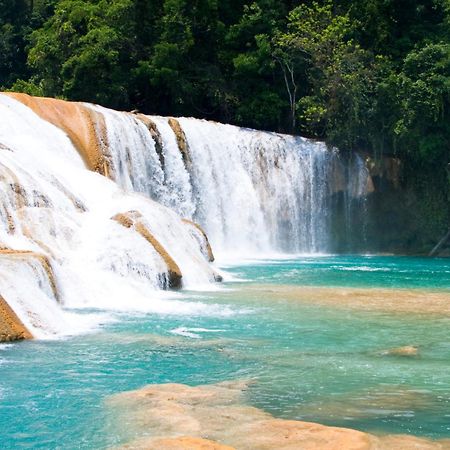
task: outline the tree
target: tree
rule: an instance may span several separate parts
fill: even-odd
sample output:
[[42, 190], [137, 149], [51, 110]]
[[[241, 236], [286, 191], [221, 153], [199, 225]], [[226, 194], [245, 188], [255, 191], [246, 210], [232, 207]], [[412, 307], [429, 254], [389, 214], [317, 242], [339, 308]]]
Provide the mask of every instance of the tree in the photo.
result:
[[23, 77], [27, 75], [24, 31], [27, 26], [30, 13], [29, 5], [26, 0], [0, 0], [0, 86], [8, 87], [18, 78]]
[[424, 163], [429, 165], [438, 162], [444, 165], [450, 162], [450, 44], [441, 42], [439, 43], [429, 44], [422, 48], [410, 52], [404, 60], [403, 68], [394, 81], [398, 91], [398, 101], [400, 105], [400, 115], [394, 130], [401, 147], [411, 160], [420, 167]]
[[41, 85], [45, 94], [51, 96], [61, 96], [76, 100], [88, 100], [114, 107], [123, 107], [128, 105], [127, 84], [127, 71], [133, 61], [134, 17], [134, 9], [132, 0], [95, 1], [83, 0], [62, 0], [56, 5], [55, 13], [42, 27], [31, 34], [32, 45], [29, 52], [28, 61]]
[[226, 36], [226, 44], [223, 54], [223, 61], [231, 78], [231, 107], [234, 112], [234, 122], [261, 128], [283, 129], [283, 117], [286, 106], [286, 101], [283, 97], [283, 83], [278, 76], [278, 72], [273, 56], [272, 36], [283, 24], [285, 18], [286, 10], [281, 2], [270, 0], [258, 0], [244, 7], [242, 16], [238, 22], [230, 27]]
[[135, 73], [140, 85], [149, 84], [150, 88], [148, 104], [160, 104], [163, 108], [162, 112], [168, 114], [185, 114], [191, 111], [207, 116], [213, 114], [220, 107], [221, 97], [221, 86], [223, 79], [218, 62], [218, 49], [223, 37], [224, 27], [218, 16], [218, 0], [164, 0], [163, 7], [163, 14], [159, 23], [159, 37], [147, 57], [139, 61], [138, 68]]

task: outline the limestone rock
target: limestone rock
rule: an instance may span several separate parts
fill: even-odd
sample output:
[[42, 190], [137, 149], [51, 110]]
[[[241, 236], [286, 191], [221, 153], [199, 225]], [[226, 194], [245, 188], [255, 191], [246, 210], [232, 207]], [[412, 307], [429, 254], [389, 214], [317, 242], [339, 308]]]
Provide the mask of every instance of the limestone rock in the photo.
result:
[[[7, 299], [0, 295], [0, 342], [30, 339], [33, 337], [29, 330], [25, 326], [15, 312], [8, 303]], [[0, 262], [3, 258], [7, 261], [23, 262], [26, 263], [33, 259], [37, 261], [46, 274], [50, 288], [56, 301], [60, 300], [55, 276], [49, 258], [45, 255], [29, 251], [24, 251], [14, 250], [3, 247], [0, 251]]]
[[337, 287], [273, 285], [270, 289], [266, 287], [262, 288], [258, 285], [248, 285], [245, 289], [251, 291], [254, 295], [257, 291], [260, 301], [271, 302], [275, 299], [280, 298], [305, 304], [310, 304], [336, 308], [352, 310], [423, 314], [437, 314], [450, 317], [450, 292], [444, 290], [436, 291], [414, 289], [410, 290], [400, 289], [341, 287]]
[[102, 115], [84, 105], [83, 103], [71, 102], [50, 98], [32, 97], [26, 94], [16, 93], [5, 93], [30, 108], [43, 119], [51, 123], [59, 128], [67, 134], [85, 162], [88, 168], [105, 176], [111, 176], [111, 169], [105, 121]]
[[15, 313], [8, 304], [4, 298], [0, 296], [0, 342], [7, 342], [20, 340], [27, 339], [31, 339], [32, 335], [26, 328]]
[[399, 189], [402, 170], [402, 164], [399, 158], [392, 157], [388, 156], [384, 156], [377, 160], [376, 160], [370, 155], [366, 154], [365, 157], [366, 167], [368, 168], [370, 176], [373, 178], [380, 179], [387, 181], [394, 189]]
[[153, 120], [149, 117], [142, 114], [137, 114], [136, 117], [146, 126], [150, 133], [154, 141], [155, 145], [155, 149], [157, 154], [160, 161], [161, 167], [164, 173], [165, 162], [163, 148], [163, 140], [161, 135], [156, 125]]
[[194, 228], [198, 233], [201, 237], [203, 242], [201, 244], [202, 251], [204, 248], [204, 253], [207, 258], [209, 262], [213, 262], [215, 259], [208, 237], [206, 233], [200, 225], [190, 220], [186, 219], [182, 219], [183, 223], [184, 223]]
[[127, 211], [129, 212], [116, 214], [112, 219], [116, 221], [126, 228], [132, 228], [151, 244], [164, 261], [167, 267], [168, 283], [168, 288], [181, 288], [182, 284], [182, 274], [180, 268], [162, 245], [152, 234], [147, 228], [142, 221], [142, 215], [136, 211]]
[[187, 169], [192, 165], [191, 157], [189, 153], [189, 149], [186, 137], [184, 132], [178, 120], [174, 118], [169, 118], [168, 122], [174, 133], [176, 137], [177, 143], [183, 158], [184, 163]]
[[206, 439], [187, 436], [172, 438], [165, 438], [145, 439], [141, 441], [137, 441], [123, 446], [122, 449], [147, 450], [235, 450], [234, 448], [229, 446], [220, 444], [214, 441]]
[[[279, 419], [260, 409], [245, 404], [243, 400], [248, 383], [240, 381], [193, 387], [179, 384], [150, 385], [139, 390], [115, 395], [108, 400], [108, 404], [123, 412], [127, 416], [121, 421], [138, 426], [135, 432], [151, 436], [133, 442], [123, 448], [174, 450], [179, 448], [186, 449], [217, 449], [224, 450], [230, 447], [217, 446], [217, 442], [241, 450], [402, 450], [410, 449], [433, 450], [450, 449], [448, 441], [433, 441], [417, 437], [396, 435], [378, 436], [351, 429], [326, 426], [317, 423]], [[206, 445], [204, 447], [189, 447], [190, 444]], [[177, 447], [178, 443], [184, 442], [186, 446]], [[211, 441], [202, 442], [205, 436]], [[192, 437], [198, 440], [191, 441]]]
[[51, 264], [49, 259], [45, 254], [37, 253], [32, 251], [20, 250], [4, 249], [0, 249], [0, 258], [5, 256], [11, 258], [25, 259], [32, 258], [37, 259], [44, 270], [46, 272], [51, 289], [56, 300], [59, 301], [59, 294], [57, 286], [56, 278]]

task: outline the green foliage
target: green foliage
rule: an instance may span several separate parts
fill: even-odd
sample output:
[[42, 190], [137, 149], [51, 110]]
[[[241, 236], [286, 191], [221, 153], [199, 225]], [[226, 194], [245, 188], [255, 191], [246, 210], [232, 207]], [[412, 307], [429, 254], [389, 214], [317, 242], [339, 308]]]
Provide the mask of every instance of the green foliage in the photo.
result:
[[[140, 102], [140, 106], [147, 110], [154, 110], [155, 104], [161, 114], [194, 114], [209, 115], [221, 108], [225, 91], [222, 86], [223, 78], [219, 62], [219, 46], [223, 39], [224, 26], [219, 17], [218, 0], [164, 0], [162, 6], [162, 14], [157, 23], [158, 34], [155, 40], [139, 59], [133, 72]], [[144, 90], [146, 95], [140, 95]]]
[[27, 74], [25, 48], [25, 29], [30, 12], [28, 3], [24, 0], [0, 0], [0, 86], [7, 86], [11, 84], [18, 78]]
[[431, 179], [448, 200], [450, 150], [449, 90], [450, 80], [450, 4], [448, 0], [307, 0], [298, 2], [270, 0], [0, 0], [0, 87], [34, 94], [97, 102], [115, 108], [138, 108], [145, 112], [172, 115], [191, 115], [260, 128], [292, 132], [323, 139], [344, 151], [365, 150], [377, 157], [385, 152], [402, 157], [406, 169], [404, 183], [424, 190]]
[[401, 112], [401, 117], [395, 125], [395, 132], [403, 146], [409, 150], [410, 158], [418, 162], [433, 163], [448, 155], [450, 140], [449, 108], [450, 104], [450, 45], [444, 43], [428, 44], [420, 49], [411, 51], [404, 60], [403, 71], [395, 78]]
[[5, 91], [14, 92], [18, 92], [25, 93], [29, 95], [40, 97], [44, 96], [44, 90], [41, 85], [37, 84], [31, 80], [25, 80], [19, 79], [14, 82], [14, 84], [8, 89]]
[[233, 97], [234, 103], [228, 106], [234, 111], [230, 120], [238, 124], [260, 128], [278, 129], [285, 128], [283, 124], [287, 103], [280, 72], [273, 57], [272, 36], [283, 24], [287, 10], [280, 2], [273, 0], [260, 0], [244, 6], [242, 15], [239, 21], [231, 26], [226, 35], [226, 46], [223, 53], [223, 58], [230, 81], [228, 85]]
[[126, 70], [133, 55], [133, 43], [134, 9], [132, 0], [97, 1], [81, 0], [64, 0], [57, 3], [54, 15], [40, 28], [34, 31], [30, 37], [32, 45], [28, 55], [28, 63], [39, 79], [45, 95], [52, 96], [62, 95], [64, 97], [77, 100], [89, 100], [117, 107], [128, 103], [127, 82]]

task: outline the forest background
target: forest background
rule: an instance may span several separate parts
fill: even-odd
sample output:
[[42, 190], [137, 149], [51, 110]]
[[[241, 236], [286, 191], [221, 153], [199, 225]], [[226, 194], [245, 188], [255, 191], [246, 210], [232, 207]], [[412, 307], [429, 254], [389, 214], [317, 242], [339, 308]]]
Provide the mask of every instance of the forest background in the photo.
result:
[[138, 110], [150, 114], [199, 117], [253, 128], [298, 134], [324, 140], [344, 153], [364, 152], [377, 161], [384, 156], [395, 156], [402, 161], [402, 188], [416, 199], [411, 204], [414, 208], [412, 240], [422, 233], [431, 242], [447, 229], [450, 217], [450, 0], [325, 0], [321, 1], [247, 0], [0, 0], [0, 88], [37, 95], [92, 102], [116, 109]]

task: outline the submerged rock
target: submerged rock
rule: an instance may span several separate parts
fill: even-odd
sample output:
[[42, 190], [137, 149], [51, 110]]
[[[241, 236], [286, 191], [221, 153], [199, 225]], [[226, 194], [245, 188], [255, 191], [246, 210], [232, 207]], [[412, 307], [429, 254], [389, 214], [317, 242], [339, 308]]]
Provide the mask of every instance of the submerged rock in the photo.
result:
[[[129, 428], [134, 427], [132, 431], [134, 435], [145, 435], [149, 437], [135, 440], [121, 448], [152, 449], [221, 449], [230, 447], [241, 450], [366, 450], [446, 449], [450, 448], [449, 441], [432, 441], [411, 436], [394, 435], [390, 436], [378, 436], [350, 429], [326, 426], [315, 423], [292, 420], [277, 419], [265, 411], [245, 404], [243, 395], [249, 383], [240, 381], [192, 387], [179, 384], [150, 385], [142, 389], [112, 396], [107, 402], [119, 411], [119, 420]], [[206, 438], [210, 441], [192, 441], [205, 447], [189, 447], [192, 438]], [[187, 446], [182, 447], [183, 439]]]
[[271, 303], [278, 298], [304, 304], [317, 305], [335, 308], [352, 310], [397, 313], [426, 314], [436, 314], [450, 316], [450, 292], [445, 290], [437, 291], [423, 289], [398, 289], [376, 288], [340, 287], [330, 287], [298, 285], [272, 285], [270, 290], [266, 285], [249, 285], [244, 289], [251, 295], [258, 295], [259, 300]]
[[414, 346], [410, 345], [408, 346], [404, 346], [390, 349], [382, 352], [383, 355], [398, 356], [402, 356], [406, 357], [417, 356], [419, 352], [418, 346]]

